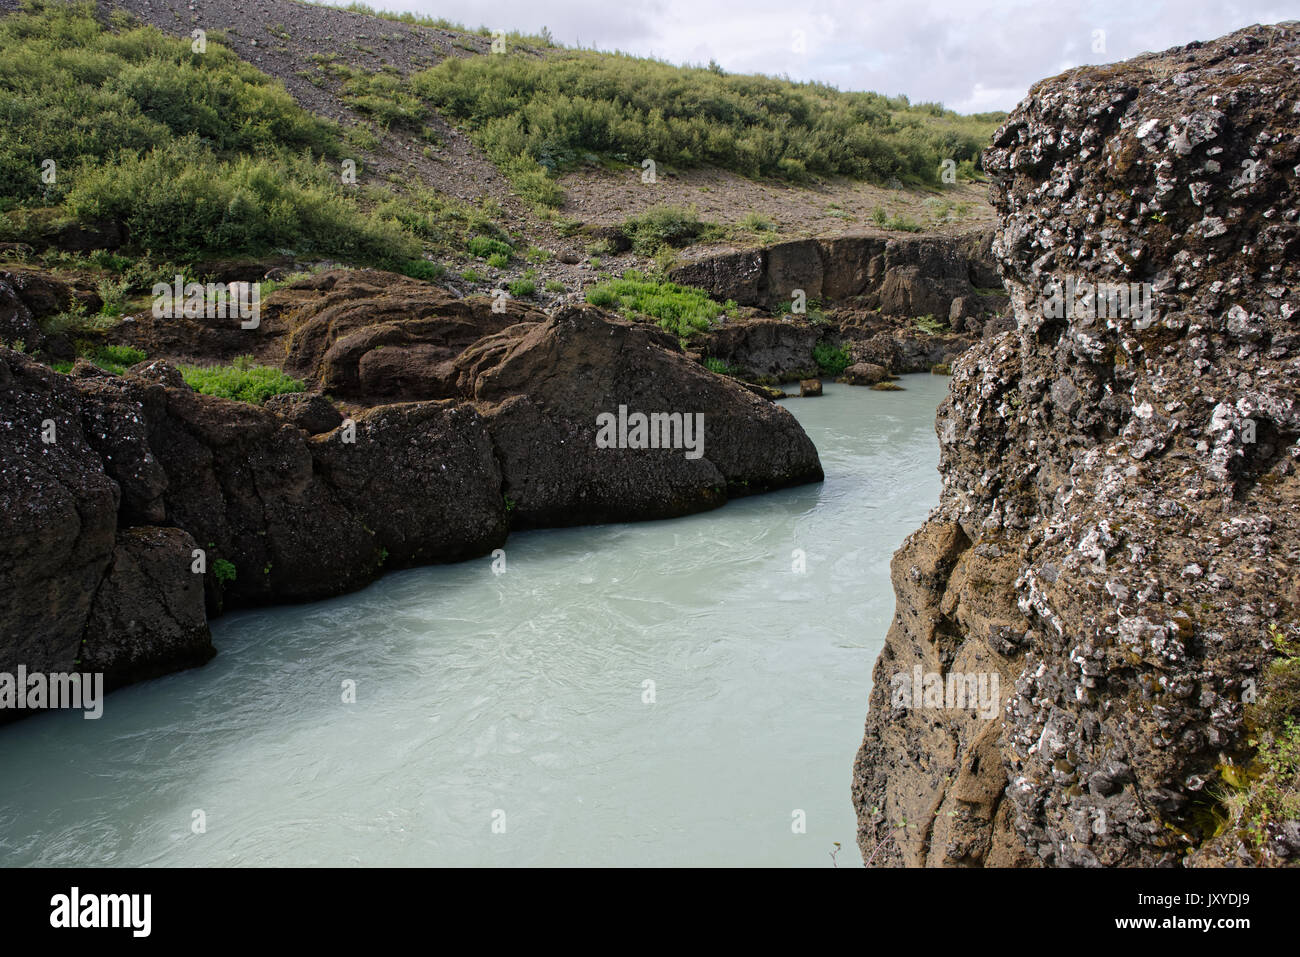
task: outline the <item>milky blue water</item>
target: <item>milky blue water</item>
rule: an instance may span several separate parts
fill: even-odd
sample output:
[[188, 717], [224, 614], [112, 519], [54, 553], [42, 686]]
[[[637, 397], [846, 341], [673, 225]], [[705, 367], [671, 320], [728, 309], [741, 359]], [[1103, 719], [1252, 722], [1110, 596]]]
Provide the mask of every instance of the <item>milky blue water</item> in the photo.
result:
[[[831, 384], [822, 398], [786, 401], [819, 448], [826, 483], [735, 501], [715, 511], [678, 520], [520, 533], [507, 541], [504, 573], [494, 573], [491, 559], [393, 573], [359, 593], [307, 605], [234, 613], [213, 623], [219, 656], [206, 667], [113, 693], [99, 722], [71, 713], [48, 714], [0, 729], [0, 863], [7, 865], [779, 865], [829, 867], [838, 841], [837, 866], [860, 866], [850, 796], [851, 769], [866, 713], [871, 671], [893, 613], [889, 557], [939, 500], [934, 413], [948, 386], [944, 377], [908, 376], [894, 394]], [[355, 703], [344, 703], [344, 682], [355, 682]]]

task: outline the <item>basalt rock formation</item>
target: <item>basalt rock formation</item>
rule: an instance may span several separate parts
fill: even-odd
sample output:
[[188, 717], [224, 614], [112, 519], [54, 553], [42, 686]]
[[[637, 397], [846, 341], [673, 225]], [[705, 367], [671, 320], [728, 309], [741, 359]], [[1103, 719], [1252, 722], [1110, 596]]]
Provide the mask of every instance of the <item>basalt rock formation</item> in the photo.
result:
[[[493, 314], [488, 300], [465, 304], [426, 284], [374, 273], [312, 278], [290, 288], [283, 307], [258, 334], [267, 347], [281, 342], [314, 382], [354, 397], [396, 391], [367, 386], [367, 357], [390, 350], [415, 370], [399, 398], [447, 397], [379, 404], [352, 401], [348, 420], [320, 393], [278, 398], [261, 407], [193, 392], [165, 361], [144, 362], [119, 377], [82, 362], [63, 376], [17, 351], [0, 347], [0, 672], [103, 670], [108, 688], [205, 662], [213, 654], [206, 616], [234, 606], [314, 599], [362, 587], [388, 568], [471, 559], [502, 544], [510, 528], [673, 517], [721, 505], [731, 497], [823, 478], [816, 450], [791, 414], [727, 378], [709, 372], [682, 352], [676, 340], [650, 326], [609, 319], [594, 309], [568, 309], [552, 317], [522, 308]], [[620, 409], [704, 417], [693, 448], [600, 447], [596, 417]]]
[[[1250, 757], [1245, 708], [1275, 651], [1273, 633], [1295, 638], [1300, 623], [1300, 478], [1300, 222], [1300, 24], [1259, 27], [1106, 67], [1083, 67], [1037, 84], [996, 135], [984, 158], [1000, 223], [994, 247], [1015, 310], [1016, 330], [983, 342], [959, 359], [938, 422], [944, 484], [940, 507], [892, 560], [898, 610], [877, 666], [853, 787], [862, 854], [874, 865], [1169, 865], [1198, 862], [1211, 834], [1225, 771]], [[1002, 706], [991, 721], [958, 706], [918, 707], [893, 695], [895, 675], [998, 676]], [[1149, 284], [1149, 313], [1080, 295], [1059, 309], [1046, 291], [1073, 277], [1078, 283]], [[1269, 862], [1300, 854], [1293, 838], [1279, 832], [1250, 860]]]
[[828, 239], [795, 240], [762, 248], [710, 255], [676, 266], [668, 275], [674, 282], [706, 289], [718, 300], [732, 299], [742, 306], [773, 308], [789, 303], [795, 290], [802, 289], [808, 300], [831, 302], [860, 297], [864, 305], [888, 315], [949, 317], [954, 299], [976, 297], [978, 289], [997, 289], [1001, 284], [990, 252], [991, 235], [985, 231], [959, 237], [890, 238], [879, 236], [850, 236]]
[[884, 365], [893, 374], [930, 371], [933, 366], [948, 363], [985, 333], [999, 330], [997, 317], [1009, 308], [991, 255], [991, 232], [974, 232], [966, 236], [894, 238], [859, 236], [791, 241], [759, 249], [713, 254], [682, 264], [669, 272], [673, 281], [706, 289], [716, 298], [774, 311], [790, 308], [795, 290], [802, 290], [809, 315], [822, 312], [817, 322], [798, 315], [724, 322], [698, 338], [698, 348], [753, 380], [786, 383], [819, 373], [814, 351], [817, 346], [846, 347], [854, 361]]

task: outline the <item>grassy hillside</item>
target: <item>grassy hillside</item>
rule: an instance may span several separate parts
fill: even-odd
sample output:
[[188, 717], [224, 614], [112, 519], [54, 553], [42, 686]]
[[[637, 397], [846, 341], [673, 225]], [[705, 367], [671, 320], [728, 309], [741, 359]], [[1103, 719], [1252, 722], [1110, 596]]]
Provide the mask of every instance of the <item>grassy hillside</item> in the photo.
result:
[[0, 23], [0, 235], [18, 239], [60, 217], [75, 221], [117, 220], [127, 227], [133, 246], [163, 256], [189, 259], [207, 254], [256, 253], [284, 247], [371, 262], [395, 261], [417, 255], [420, 246], [408, 229], [363, 207], [341, 177], [339, 128], [300, 109], [282, 87], [211, 39], [204, 54], [192, 52], [190, 41], [171, 38], [150, 27], [134, 27], [115, 15], [110, 29], [96, 20], [93, 3], [38, 2]]
[[448, 115], [466, 124], [486, 153], [518, 178], [560, 172], [590, 160], [610, 158], [636, 165], [648, 158], [664, 165], [682, 167], [711, 166], [754, 177], [767, 176], [798, 181], [813, 175], [841, 175], [874, 181], [938, 182], [941, 163], [950, 158], [969, 176], [1002, 114], [962, 117], [935, 104], [913, 105], [872, 93], [842, 92], [821, 84], [798, 83], [761, 76], [729, 75], [715, 68], [680, 68], [656, 61], [615, 54], [562, 50], [540, 57], [501, 55], [445, 61], [410, 78], [412, 89]]
[[[715, 68], [679, 68], [652, 60], [554, 47], [549, 39], [510, 35], [506, 55], [485, 55], [481, 36], [461, 33], [435, 53], [427, 47], [401, 64], [367, 70], [341, 46], [302, 50], [304, 70], [278, 65], [283, 77], [276, 80], [239, 58], [213, 29], [201, 54], [189, 42], [84, 1], [27, 0], [24, 12], [0, 18], [0, 240], [43, 242], [71, 224], [118, 223], [126, 228], [128, 255], [178, 263], [278, 252], [407, 270], [423, 256], [463, 257], [468, 240], [478, 235], [538, 243], [520, 203], [508, 217], [500, 204], [514, 192], [549, 220], [565, 196], [555, 176], [575, 168], [640, 163], [648, 157], [668, 170], [696, 168], [792, 182], [839, 175], [851, 181], [933, 183], [945, 158], [970, 176], [998, 116], [960, 117], [940, 107], [764, 77], [728, 75]], [[496, 167], [480, 159], [475, 184], [496, 177], [501, 187], [461, 201], [448, 196], [449, 178], [474, 169], [472, 157], [443, 162], [448, 130], [438, 114], [458, 122]], [[345, 129], [301, 107], [282, 85], [284, 77], [330, 90], [356, 114]], [[344, 162], [357, 162], [357, 185], [344, 182]], [[383, 176], [360, 168], [387, 161]], [[650, 256], [652, 244], [638, 242], [637, 253]], [[327, 100], [312, 108], [334, 116]]]

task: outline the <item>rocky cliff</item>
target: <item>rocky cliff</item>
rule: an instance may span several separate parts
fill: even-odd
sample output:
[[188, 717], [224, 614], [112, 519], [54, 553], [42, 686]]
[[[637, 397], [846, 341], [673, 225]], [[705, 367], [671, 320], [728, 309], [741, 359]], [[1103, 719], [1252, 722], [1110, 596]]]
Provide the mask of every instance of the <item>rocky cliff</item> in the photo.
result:
[[[866, 235], [789, 241], [762, 248], [709, 253], [673, 268], [668, 276], [675, 282], [708, 290], [715, 298], [787, 315], [725, 322], [698, 338], [698, 348], [755, 381], [786, 382], [819, 375], [816, 347], [844, 348], [853, 363], [875, 364], [894, 374], [928, 372], [936, 365], [946, 365], [983, 335], [1001, 331], [1008, 323], [1000, 317], [1008, 308], [991, 250], [992, 232], [976, 230], [963, 235], [891, 237]], [[805, 314], [789, 315], [795, 291], [803, 291]]]
[[[984, 159], [1000, 224], [993, 248], [1014, 306], [1016, 329], [978, 346], [959, 359], [938, 423], [944, 484], [940, 506], [892, 560], [898, 609], [878, 664], [853, 785], [862, 854], [872, 865], [1168, 865], [1197, 862], [1217, 829], [1228, 784], [1250, 760], [1249, 705], [1266, 685], [1268, 663], [1300, 624], [1300, 482], [1295, 471], [1300, 454], [1300, 206], [1300, 24], [1260, 27], [1111, 66], [1079, 68], [1036, 85], [996, 135]], [[998, 690], [995, 713], [987, 717], [951, 696], [913, 694], [910, 679], [933, 675], [936, 690], [977, 679]], [[1267, 862], [1300, 855], [1295, 829], [1270, 829], [1257, 853], [1235, 848], [1232, 859]]]

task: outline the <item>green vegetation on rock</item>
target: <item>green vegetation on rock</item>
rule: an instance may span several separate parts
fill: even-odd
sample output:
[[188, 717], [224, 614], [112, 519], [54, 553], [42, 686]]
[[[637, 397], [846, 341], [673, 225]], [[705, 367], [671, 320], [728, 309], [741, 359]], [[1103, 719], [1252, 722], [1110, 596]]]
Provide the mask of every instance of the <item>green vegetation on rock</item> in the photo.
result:
[[195, 366], [183, 365], [179, 367], [186, 383], [197, 392], [254, 404], [261, 404], [274, 395], [305, 391], [305, 383], [292, 378], [277, 368], [254, 365], [250, 357], [239, 357], [232, 364], [223, 366]]
[[1225, 818], [1220, 834], [1256, 853], [1287, 823], [1300, 819], [1300, 643], [1286, 638], [1283, 628], [1275, 624], [1270, 627], [1270, 634], [1278, 655], [1264, 672], [1253, 700], [1246, 704], [1245, 717], [1254, 754], [1247, 765], [1220, 765], [1220, 778], [1229, 787], [1220, 795]]
[[688, 338], [697, 332], [707, 330], [714, 319], [726, 311], [736, 309], [736, 304], [730, 300], [721, 304], [712, 299], [702, 290], [649, 278], [635, 270], [629, 270], [620, 278], [599, 283], [586, 290], [586, 301], [595, 306], [613, 309], [633, 319], [648, 319], [654, 321], [662, 328], [680, 338]]
[[842, 345], [837, 346], [822, 341], [813, 347], [813, 356], [822, 374], [828, 377], [834, 377], [840, 375], [851, 363], [851, 358], [846, 347]]

